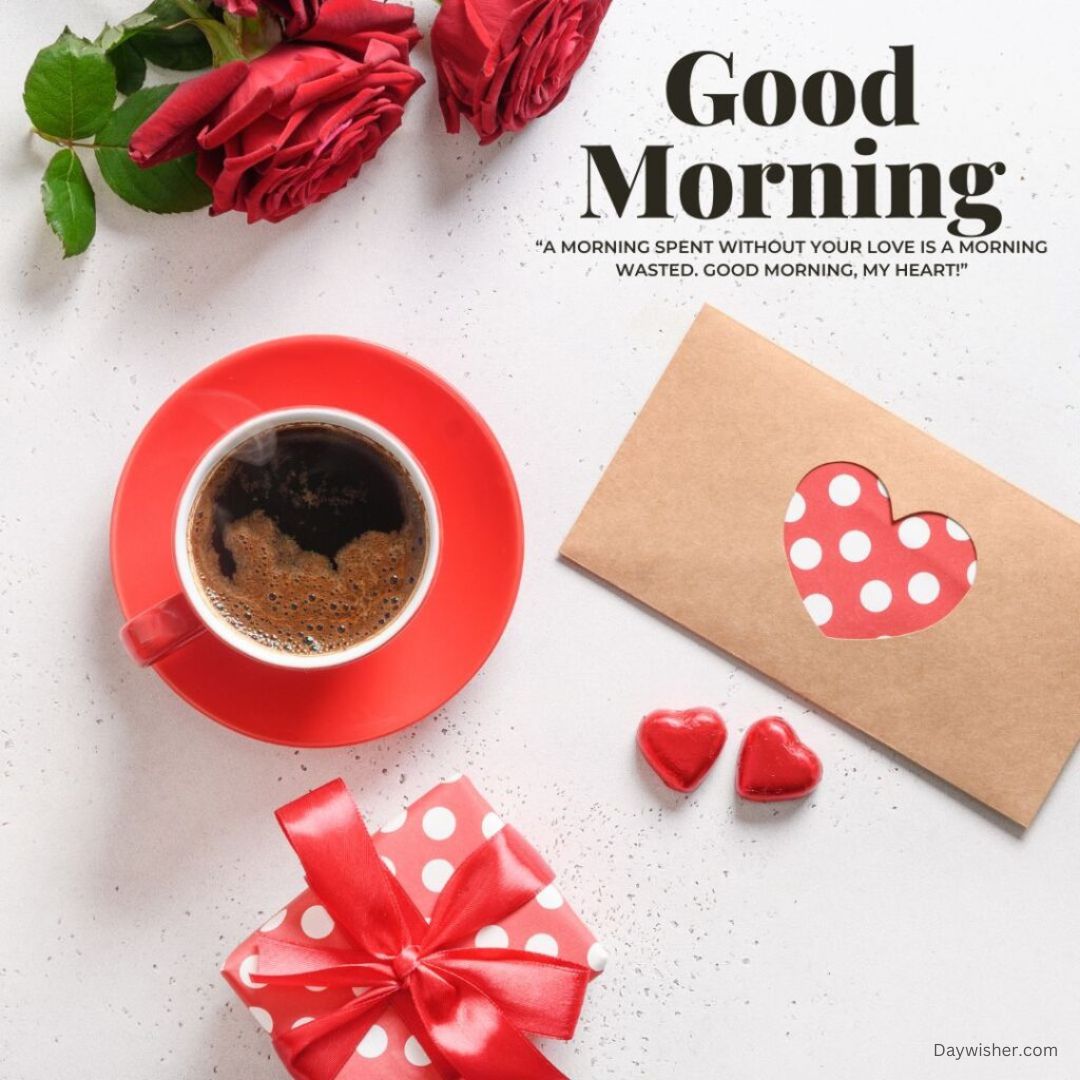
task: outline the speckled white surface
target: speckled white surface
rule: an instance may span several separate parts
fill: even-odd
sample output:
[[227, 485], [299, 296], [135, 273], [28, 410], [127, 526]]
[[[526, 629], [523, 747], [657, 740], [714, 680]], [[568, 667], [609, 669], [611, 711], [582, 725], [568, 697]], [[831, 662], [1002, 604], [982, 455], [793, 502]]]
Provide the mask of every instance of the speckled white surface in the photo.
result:
[[[1076, 518], [1080, 516], [1075, 59], [1080, 37], [1070, 4], [911, 3], [873, 11], [849, 0], [649, 3], [616, 0], [599, 46], [563, 109], [522, 136], [490, 149], [440, 135], [433, 89], [414, 100], [404, 129], [349, 191], [279, 228], [249, 228], [239, 219], [150, 220], [100, 191], [100, 235], [87, 258], [62, 264], [36, 204], [45, 147], [31, 143], [16, 101], [31, 54], [66, 22], [87, 33], [127, 4], [57, 0], [6, 11], [2, 177], [2, 545], [3, 779], [0, 785], [0, 1074], [7, 1080], [272, 1079], [283, 1075], [263, 1034], [229, 996], [216, 968], [228, 949], [298, 889], [297, 868], [270, 811], [308, 787], [342, 773], [377, 822], [453, 768], [465, 769], [561, 870], [561, 887], [610, 945], [615, 961], [591, 993], [577, 1041], [550, 1054], [573, 1078], [856, 1077], [1056, 1078], [1077, 1076], [1078, 938], [1080, 767], [1073, 760], [1036, 825], [1024, 839], [853, 733], [811, 713], [728, 661], [555, 561], [557, 545], [702, 300], [714, 303]], [[161, 399], [204, 364], [250, 341], [305, 331], [343, 332], [401, 348], [455, 382], [491, 420], [519, 477], [529, 535], [521, 600], [503, 643], [480, 676], [438, 715], [376, 746], [302, 753], [244, 741], [195, 714], [122, 655], [105, 549], [111, 492], [130, 444]], [[771, 64], [802, 73], [830, 64], [867, 73], [902, 42], [917, 44], [920, 128], [885, 134], [880, 160], [1006, 160], [1004, 237], [1046, 237], [1050, 255], [978, 262], [957, 282], [621, 283], [592, 259], [541, 259], [537, 236], [635, 236], [651, 230], [583, 223], [583, 142], [675, 142], [691, 161], [846, 160], [861, 129], [691, 132], [672, 120], [661, 99], [667, 66], [692, 47], [734, 47], [741, 71]], [[633, 754], [633, 725], [650, 707], [701, 702], [719, 705], [736, 735], [756, 716], [780, 710], [824, 757], [827, 779], [805, 806], [740, 807], [732, 797], [733, 745], [698, 795], [684, 800], [660, 791]], [[949, 1062], [933, 1057], [933, 1043], [1058, 1043], [1058, 1060]], [[748, 235], [942, 236], [941, 225], [788, 228], [782, 220]], [[703, 235], [682, 221], [658, 235]]]

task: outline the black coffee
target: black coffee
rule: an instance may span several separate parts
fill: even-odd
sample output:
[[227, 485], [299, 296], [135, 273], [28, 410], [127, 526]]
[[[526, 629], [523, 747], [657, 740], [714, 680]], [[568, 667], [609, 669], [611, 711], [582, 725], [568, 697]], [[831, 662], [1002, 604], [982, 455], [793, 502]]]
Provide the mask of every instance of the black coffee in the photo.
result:
[[213, 470], [197, 496], [189, 521], [189, 553], [200, 587], [211, 604], [229, 624], [265, 646], [289, 652], [314, 653], [344, 649], [365, 640], [389, 624], [405, 606], [423, 570], [426, 554], [426, 525], [423, 501], [403, 467], [379, 445], [357, 433], [329, 423], [294, 423], [254, 436], [239, 446]]

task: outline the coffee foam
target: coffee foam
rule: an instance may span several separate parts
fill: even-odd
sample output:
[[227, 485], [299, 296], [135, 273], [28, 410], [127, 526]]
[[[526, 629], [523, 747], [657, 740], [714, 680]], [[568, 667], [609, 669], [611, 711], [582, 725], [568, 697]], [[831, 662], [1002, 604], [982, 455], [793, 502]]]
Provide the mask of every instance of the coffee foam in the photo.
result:
[[229, 459], [213, 473], [196, 502], [189, 525], [189, 550], [200, 586], [210, 604], [226, 623], [268, 648], [299, 654], [331, 652], [348, 648], [373, 636], [392, 623], [407, 603], [422, 572], [426, 553], [423, 502], [396, 462], [385, 459], [384, 466], [395, 470], [402, 498], [403, 520], [400, 529], [390, 531], [366, 530], [329, 556], [304, 548], [261, 508], [234, 520], [223, 520], [217, 500], [238, 467], [236, 459]]

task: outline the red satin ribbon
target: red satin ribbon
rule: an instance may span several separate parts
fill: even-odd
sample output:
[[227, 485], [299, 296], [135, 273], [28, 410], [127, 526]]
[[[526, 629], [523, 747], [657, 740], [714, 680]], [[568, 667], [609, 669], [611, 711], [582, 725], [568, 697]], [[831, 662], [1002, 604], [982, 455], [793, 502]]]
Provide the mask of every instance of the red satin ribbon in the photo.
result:
[[350, 942], [348, 949], [291, 943], [261, 933], [257, 939], [258, 981], [273, 985], [313, 985], [354, 988], [354, 1000], [298, 1028], [274, 1036], [276, 1047], [294, 1080], [335, 1080], [371, 1024], [391, 1003], [417, 1037], [443, 1080], [567, 1080], [523, 1033], [567, 1039], [573, 1035], [590, 975], [585, 966], [518, 950], [447, 947], [510, 915], [554, 880], [552, 872], [520, 834], [507, 825], [464, 860], [441, 893], [429, 925], [379, 856], [343, 780], [336, 780], [281, 808], [276, 817], [305, 869], [308, 883]]

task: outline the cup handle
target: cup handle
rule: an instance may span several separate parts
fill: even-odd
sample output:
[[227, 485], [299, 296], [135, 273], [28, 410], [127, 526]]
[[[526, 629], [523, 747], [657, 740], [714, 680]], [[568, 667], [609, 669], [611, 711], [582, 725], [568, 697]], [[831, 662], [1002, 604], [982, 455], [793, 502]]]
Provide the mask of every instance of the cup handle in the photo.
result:
[[127, 622], [120, 632], [121, 641], [134, 660], [141, 666], [148, 666], [156, 663], [206, 631], [205, 625], [196, 613], [185, 595], [179, 593], [140, 613]]

